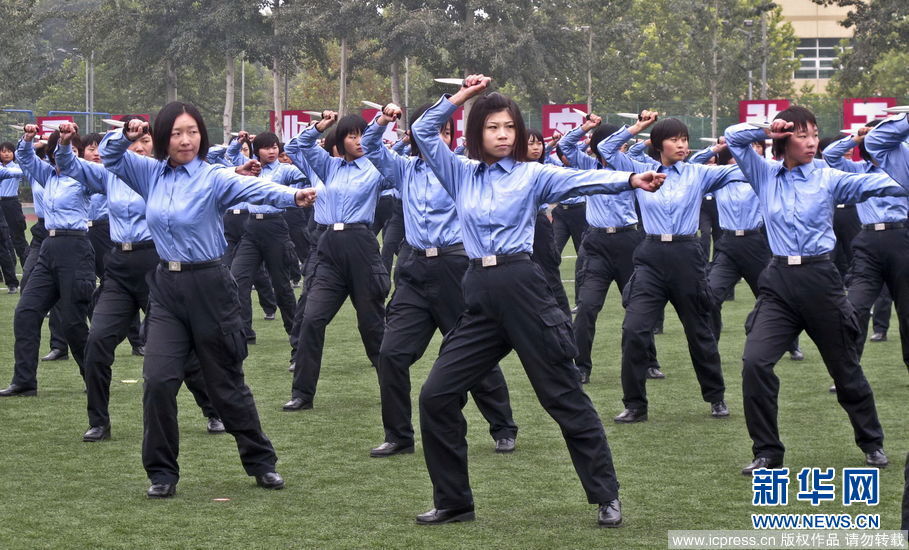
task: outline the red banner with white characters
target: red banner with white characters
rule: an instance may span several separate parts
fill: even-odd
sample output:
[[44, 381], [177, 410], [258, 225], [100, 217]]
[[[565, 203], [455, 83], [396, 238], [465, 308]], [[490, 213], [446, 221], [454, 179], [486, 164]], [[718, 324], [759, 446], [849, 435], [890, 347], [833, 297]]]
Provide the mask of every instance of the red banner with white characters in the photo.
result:
[[[398, 141], [399, 137], [396, 131], [400, 124], [396, 122], [387, 125], [382, 137], [384, 141], [391, 143]], [[377, 109], [371, 108], [361, 109], [361, 116], [368, 124], [372, 122], [375, 117], [380, 111]]]
[[771, 122], [777, 114], [790, 106], [790, 101], [787, 99], [775, 99], [771, 100], [747, 100], [739, 102], [739, 122]]
[[[282, 135], [279, 137], [282, 143], [286, 143], [301, 132], [306, 127], [313, 117], [302, 110], [284, 110], [282, 113]], [[275, 132], [275, 110], [269, 111], [269, 127], [271, 132]]]
[[582, 125], [585, 120], [585, 116], [575, 111], [574, 108], [585, 113], [587, 108], [586, 104], [553, 104], [542, 106], [542, 133], [547, 138], [557, 131], [564, 135], [576, 127]]
[[[864, 126], [869, 122], [877, 118], [884, 118], [889, 115], [883, 109], [896, 106], [896, 98], [872, 97], [870, 98], [848, 98], [844, 100], [843, 107], [843, 129], [854, 131]], [[853, 151], [853, 160], [860, 160], [860, 154], [857, 147]]]
[[54, 115], [52, 116], [36, 116], [36, 123], [39, 127], [41, 136], [46, 137], [58, 129], [61, 122], [74, 122], [73, 116], [67, 115]]

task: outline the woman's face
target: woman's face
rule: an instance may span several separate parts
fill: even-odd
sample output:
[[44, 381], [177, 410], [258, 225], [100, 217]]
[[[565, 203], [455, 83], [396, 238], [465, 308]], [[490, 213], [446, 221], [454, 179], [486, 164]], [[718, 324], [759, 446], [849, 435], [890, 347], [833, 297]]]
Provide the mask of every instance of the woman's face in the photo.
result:
[[452, 139], [451, 128], [451, 124], [444, 124], [440, 133], [440, 137], [446, 146], [450, 148]]
[[538, 161], [541, 157], [544, 151], [544, 146], [543, 142], [538, 139], [535, 135], [530, 135], [528, 142], [528, 161]]
[[663, 140], [661, 155], [663, 164], [672, 164], [676, 162], [684, 160], [689, 154], [688, 136], [680, 135]]
[[144, 134], [137, 139], [130, 145], [128, 149], [142, 156], [151, 157], [153, 156], [153, 141], [150, 134]]
[[259, 160], [262, 164], [270, 164], [277, 160], [279, 155], [280, 149], [277, 143], [274, 143], [273, 145], [266, 147], [259, 147], [257, 151], [257, 155]]
[[487, 162], [495, 162], [512, 154], [514, 149], [516, 133], [515, 122], [508, 110], [502, 110], [488, 115], [484, 123], [482, 151]]
[[186, 113], [182, 113], [176, 119], [172, 128], [168, 148], [168, 154], [171, 164], [176, 165], [183, 165], [188, 163], [198, 156], [201, 142], [201, 134], [198, 125], [193, 117]]
[[361, 138], [361, 133], [349, 133], [344, 138], [344, 149], [347, 157], [353, 160], [357, 159], [363, 156], [364, 152], [360, 144]]
[[796, 128], [789, 137], [785, 147], [784, 155], [787, 161], [800, 165], [810, 163], [814, 160], [817, 150], [819, 142], [819, 137], [816, 125], [808, 124], [806, 128]]
[[96, 143], [92, 143], [85, 147], [83, 154], [83, 159], [90, 162], [99, 163], [101, 162], [101, 158], [99, 153], [98, 144]]
[[0, 163], [6, 164], [12, 161], [14, 157], [14, 151], [6, 149], [2, 149], [0, 152]]

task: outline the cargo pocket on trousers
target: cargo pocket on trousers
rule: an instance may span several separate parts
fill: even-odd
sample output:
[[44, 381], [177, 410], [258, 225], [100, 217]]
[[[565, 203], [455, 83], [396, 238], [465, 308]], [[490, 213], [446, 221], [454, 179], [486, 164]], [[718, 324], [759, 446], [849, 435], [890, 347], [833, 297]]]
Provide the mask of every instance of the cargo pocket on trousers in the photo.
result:
[[237, 320], [219, 321], [219, 327], [221, 335], [221, 340], [231, 367], [239, 368], [248, 355], [247, 340], [241, 323]]
[[92, 302], [96, 286], [95, 283], [95, 276], [93, 272], [91, 275], [76, 276], [73, 281], [73, 286], [72, 293], [75, 303], [82, 307], [88, 307]]
[[628, 305], [633, 294], [633, 290], [634, 286], [637, 276], [637, 271], [634, 271], [626, 283], [622, 292], [622, 308], [627, 309]]
[[284, 243], [283, 259], [287, 275], [289, 279], [296, 280], [300, 278], [302, 273], [301, 268], [300, 261], [297, 255], [293, 242], [288, 241]]
[[843, 300], [839, 307], [840, 312], [842, 319], [842, 330], [843, 344], [845, 349], [856, 349], [861, 332], [857, 313], [849, 301]]
[[371, 266], [371, 270], [369, 284], [373, 295], [384, 300], [387, 297], [391, 287], [391, 282], [388, 272], [380, 260], [378, 261]]
[[754, 324], [755, 319], [758, 314], [764, 299], [763, 297], [759, 296], [756, 301], [754, 307], [751, 312], [747, 315], [744, 326], [745, 332], [746, 335], [750, 334]]
[[557, 363], [567, 360], [573, 360], [577, 355], [577, 349], [570, 319], [562, 310], [554, 306], [541, 312], [540, 317], [543, 324], [543, 342], [547, 351], [547, 357], [553, 362]]

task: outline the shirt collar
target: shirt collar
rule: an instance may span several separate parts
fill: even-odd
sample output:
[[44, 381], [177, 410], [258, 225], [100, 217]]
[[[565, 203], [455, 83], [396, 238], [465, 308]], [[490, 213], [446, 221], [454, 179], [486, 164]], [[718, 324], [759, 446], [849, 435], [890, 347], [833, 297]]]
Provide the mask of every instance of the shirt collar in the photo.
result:
[[175, 167], [171, 166], [168, 161], [164, 161], [162, 173], [166, 173], [169, 169], [176, 172], [182, 169], [191, 177], [193, 177], [200, 171], [203, 166], [203, 161], [197, 157], [194, 157], [189, 163]]
[[682, 171], [682, 167], [685, 163], [683, 161], [679, 161], [667, 167], [661, 164], [660, 164], [658, 172], [663, 173], [667, 173], [671, 170], [681, 175]]
[[341, 166], [352, 165], [356, 167], [361, 170], [366, 170], [367, 166], [370, 162], [367, 157], [364, 155], [351, 162], [349, 162], [342, 158], [341, 161]]
[[271, 163], [267, 164], [263, 164], [262, 168], [264, 172], [264, 170], [275, 171], [280, 167], [281, 163], [280, 161], [276, 159], [276, 160]]
[[[796, 166], [793, 170], [798, 170], [801, 175], [806, 179], [810, 178], [811, 174], [819, 167], [815, 162], [811, 162], [803, 165]], [[784, 162], [780, 162], [780, 164], [776, 172], [776, 175], [782, 175], [787, 169]]]
[[498, 166], [507, 173], [511, 173], [516, 167], [517, 163], [511, 156], [507, 156], [492, 164], [493, 165], [488, 165], [484, 162], [479, 162], [476, 173], [478, 174], [485, 170], [486, 170], [487, 165], [490, 170], [493, 166]]

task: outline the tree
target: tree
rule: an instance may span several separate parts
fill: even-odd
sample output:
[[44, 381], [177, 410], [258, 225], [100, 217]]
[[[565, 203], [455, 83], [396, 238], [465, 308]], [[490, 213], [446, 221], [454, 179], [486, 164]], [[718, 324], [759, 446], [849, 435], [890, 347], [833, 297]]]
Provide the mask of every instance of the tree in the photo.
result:
[[41, 27], [41, 19], [37, 10], [37, 0], [0, 0], [0, 19], [3, 23], [3, 31], [0, 36], [0, 72], [3, 76], [0, 80], [0, 107], [24, 107], [27, 101], [35, 97], [51, 77], [49, 69], [52, 59], [47, 41], [37, 36], [36, 30]]

